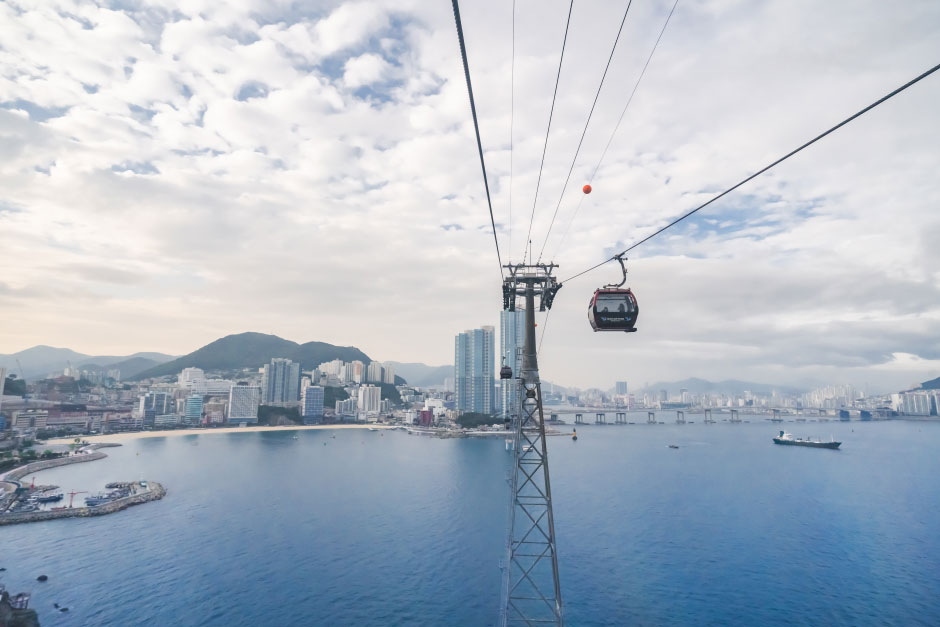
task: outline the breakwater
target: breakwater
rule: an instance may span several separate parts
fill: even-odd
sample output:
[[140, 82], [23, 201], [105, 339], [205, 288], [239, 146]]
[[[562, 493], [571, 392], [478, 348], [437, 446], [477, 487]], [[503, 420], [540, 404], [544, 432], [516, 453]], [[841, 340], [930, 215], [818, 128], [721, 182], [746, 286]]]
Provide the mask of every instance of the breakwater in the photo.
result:
[[115, 499], [106, 503], [92, 507], [79, 507], [27, 512], [0, 515], [0, 526], [21, 523], [42, 521], [73, 517], [86, 517], [104, 515], [116, 512], [138, 504], [161, 499], [166, 495], [166, 490], [161, 484], [154, 482], [134, 482], [130, 484], [141, 491], [126, 497]]
[[71, 464], [93, 461], [104, 458], [106, 454], [97, 450], [101, 448], [117, 447], [122, 445], [115, 443], [92, 443], [83, 447], [78, 454], [71, 455], [64, 457], [36, 461], [0, 474], [0, 481], [17, 481], [21, 478], [31, 473]]

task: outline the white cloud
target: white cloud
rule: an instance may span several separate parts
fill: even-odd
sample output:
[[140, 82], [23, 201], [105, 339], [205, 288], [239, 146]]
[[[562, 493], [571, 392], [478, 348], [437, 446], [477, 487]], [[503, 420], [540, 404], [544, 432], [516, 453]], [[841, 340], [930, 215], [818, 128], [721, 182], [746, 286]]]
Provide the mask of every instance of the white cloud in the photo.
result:
[[388, 81], [393, 67], [380, 56], [370, 53], [349, 59], [344, 66], [344, 81], [347, 86], [353, 88], [370, 85], [374, 83]]
[[[301, 10], [288, 3], [149, 3], [140, 9], [106, 9], [84, 2], [0, 4], [0, 151], [0, 353], [40, 343], [72, 346], [89, 354], [154, 350], [184, 353], [225, 333], [253, 330], [359, 346], [375, 358], [448, 364], [456, 330], [495, 322], [500, 302], [495, 258], [452, 14], [447, 5], [389, 2], [329, 2]], [[640, 332], [627, 337], [591, 333], [583, 309], [594, 287], [617, 277], [611, 265], [565, 285], [556, 302], [543, 346], [542, 371], [548, 380], [584, 386], [691, 376], [753, 378], [784, 383], [820, 378], [872, 383], [915, 380], [936, 369], [940, 326], [940, 255], [936, 253], [940, 127], [934, 108], [940, 96], [940, 76], [930, 78], [631, 255], [631, 281], [641, 301]], [[796, 2], [682, 2], [558, 256], [563, 278], [604, 258], [924, 70], [940, 53], [937, 3], [911, 0], [904, 5]], [[510, 216], [510, 5], [465, 2], [463, 18], [503, 258], [520, 258], [532, 206], [567, 4], [556, 0], [517, 8], [512, 220]], [[536, 251], [541, 247], [623, 8], [613, 1], [576, 5], [532, 231]], [[671, 2], [635, 3], [545, 251], [552, 257]], [[358, 97], [360, 87], [371, 87], [371, 100]]]

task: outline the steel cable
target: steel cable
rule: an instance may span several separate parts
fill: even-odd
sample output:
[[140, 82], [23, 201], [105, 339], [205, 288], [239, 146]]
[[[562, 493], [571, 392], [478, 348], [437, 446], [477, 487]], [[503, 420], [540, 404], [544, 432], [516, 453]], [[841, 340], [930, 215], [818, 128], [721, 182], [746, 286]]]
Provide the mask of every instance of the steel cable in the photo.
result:
[[596, 269], [625, 254], [718, 200], [755, 178], [832, 133], [910, 87], [939, 70], [940, 70], [940, 63], [855, 113], [832, 127], [732, 186], [709, 200], [670, 222], [650, 235], [636, 242], [620, 253], [567, 278], [564, 282], [570, 281]]

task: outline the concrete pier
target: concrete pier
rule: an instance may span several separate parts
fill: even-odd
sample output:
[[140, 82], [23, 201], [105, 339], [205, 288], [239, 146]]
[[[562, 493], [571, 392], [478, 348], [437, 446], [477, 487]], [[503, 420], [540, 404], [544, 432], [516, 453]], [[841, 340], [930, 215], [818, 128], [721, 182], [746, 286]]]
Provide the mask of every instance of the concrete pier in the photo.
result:
[[79, 507], [16, 513], [0, 515], [0, 526], [5, 525], [73, 517], [86, 517], [104, 515], [119, 511], [138, 504], [161, 499], [166, 495], [166, 489], [159, 483], [148, 481], [146, 482], [130, 482], [137, 492], [126, 497], [116, 499], [94, 507]]

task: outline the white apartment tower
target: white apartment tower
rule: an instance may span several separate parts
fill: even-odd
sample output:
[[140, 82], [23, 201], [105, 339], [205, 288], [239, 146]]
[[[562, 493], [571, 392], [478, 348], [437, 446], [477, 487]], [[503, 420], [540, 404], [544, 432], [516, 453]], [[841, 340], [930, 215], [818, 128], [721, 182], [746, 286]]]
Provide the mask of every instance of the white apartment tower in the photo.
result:
[[522, 362], [518, 349], [524, 348], [525, 334], [525, 309], [518, 309], [514, 311], [500, 311], [500, 367], [505, 363], [512, 369], [514, 379], [510, 380], [500, 380], [500, 400], [499, 411], [501, 416], [510, 416], [516, 410], [515, 406], [518, 401], [516, 397], [516, 378], [521, 375]]

